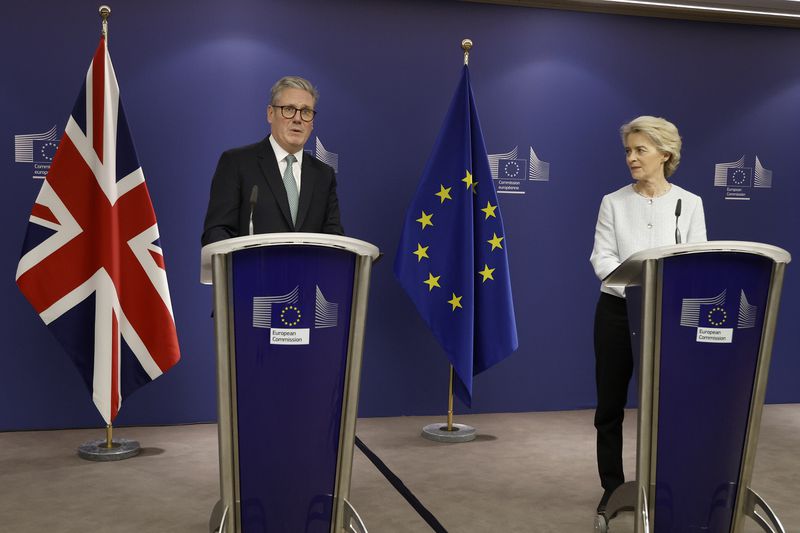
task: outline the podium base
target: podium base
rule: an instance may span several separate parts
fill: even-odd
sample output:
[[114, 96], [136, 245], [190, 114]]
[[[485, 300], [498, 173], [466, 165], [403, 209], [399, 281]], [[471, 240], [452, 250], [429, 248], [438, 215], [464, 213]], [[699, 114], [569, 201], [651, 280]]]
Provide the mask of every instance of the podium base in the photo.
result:
[[424, 427], [422, 431], [422, 436], [427, 439], [440, 442], [454, 443], [467, 442], [474, 440], [476, 437], [476, 432], [475, 428], [464, 424], [452, 424], [452, 431], [448, 431], [447, 424], [439, 423], [434, 423]]
[[92, 461], [103, 462], [124, 460], [135, 456], [139, 454], [141, 449], [138, 441], [124, 439], [112, 440], [112, 447], [107, 449], [106, 444], [107, 440], [104, 439], [86, 442], [78, 447], [78, 454], [81, 458]]
[[628, 481], [616, 488], [607, 502], [606, 509], [603, 514], [606, 518], [609, 521], [616, 517], [619, 513], [627, 511], [635, 511], [637, 503], [637, 485], [636, 481]]
[[212, 511], [209, 521], [209, 533], [218, 533], [223, 532], [227, 521], [228, 508], [224, 506], [223, 502], [220, 498], [216, 503]]

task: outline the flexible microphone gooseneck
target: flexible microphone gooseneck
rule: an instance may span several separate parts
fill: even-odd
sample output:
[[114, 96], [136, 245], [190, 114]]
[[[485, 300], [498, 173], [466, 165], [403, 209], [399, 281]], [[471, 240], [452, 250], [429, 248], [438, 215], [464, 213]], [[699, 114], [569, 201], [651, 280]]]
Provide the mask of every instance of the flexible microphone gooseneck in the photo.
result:
[[675, 212], [676, 221], [675, 236], [675, 240], [676, 244], [681, 244], [681, 234], [678, 225], [678, 221], [681, 214], [682, 200], [679, 198], [676, 205]]
[[249, 218], [249, 235], [254, 235], [253, 222], [253, 215], [255, 206], [257, 202], [258, 192], [258, 186], [254, 185], [252, 188], [249, 203], [250, 207]]

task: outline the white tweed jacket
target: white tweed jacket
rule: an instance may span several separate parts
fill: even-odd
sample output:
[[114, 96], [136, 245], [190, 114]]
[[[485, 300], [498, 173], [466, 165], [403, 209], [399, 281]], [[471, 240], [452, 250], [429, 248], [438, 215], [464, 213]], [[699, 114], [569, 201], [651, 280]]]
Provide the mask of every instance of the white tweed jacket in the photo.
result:
[[[603, 197], [600, 207], [595, 231], [594, 246], [590, 257], [590, 261], [598, 278], [603, 279], [632, 254], [645, 249], [674, 244], [676, 223], [675, 211], [677, 200], [682, 199], [682, 208], [678, 223], [683, 243], [705, 242], [707, 238], [702, 199], [698, 196], [674, 184], [666, 194], [652, 199], [641, 196], [629, 184]], [[601, 286], [602, 291], [617, 296], [624, 297], [624, 289]]]

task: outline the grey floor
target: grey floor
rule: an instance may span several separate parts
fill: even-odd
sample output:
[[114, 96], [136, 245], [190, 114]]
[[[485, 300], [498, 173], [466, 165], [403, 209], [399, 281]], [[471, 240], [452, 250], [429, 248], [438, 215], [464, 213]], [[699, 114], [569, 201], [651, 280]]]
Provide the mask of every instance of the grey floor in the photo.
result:
[[[431, 442], [418, 437], [422, 426], [442, 419], [425, 417], [359, 419], [357, 432], [451, 532], [592, 532], [593, 510], [600, 495], [595, 472], [591, 411], [561, 412], [477, 415], [457, 417], [456, 421], [477, 427], [479, 435], [475, 442], [454, 445]], [[185, 426], [116, 429], [115, 436], [140, 440], [144, 452], [138, 457], [118, 463], [91, 463], [78, 458], [74, 450], [81, 442], [104, 437], [96, 430], [78, 430], [0, 433], [0, 532], [26, 533], [103, 531], [113, 533], [179, 532], [206, 533], [209, 513], [218, 495], [216, 425]], [[790, 533], [800, 531], [800, 405], [772, 405], [765, 408], [752, 487], [772, 506]], [[359, 451], [355, 451], [351, 499], [371, 533], [418, 532], [431, 531]], [[635, 413], [629, 411], [626, 423], [626, 468], [633, 473]], [[632, 516], [626, 514], [611, 522], [611, 533], [632, 532]], [[751, 522], [746, 532], [761, 531]]]

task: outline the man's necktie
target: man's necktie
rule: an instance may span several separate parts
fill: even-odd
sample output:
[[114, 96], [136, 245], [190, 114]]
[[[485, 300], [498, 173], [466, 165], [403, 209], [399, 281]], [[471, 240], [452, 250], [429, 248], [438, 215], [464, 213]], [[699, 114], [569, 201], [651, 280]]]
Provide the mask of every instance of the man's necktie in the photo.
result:
[[296, 160], [295, 155], [289, 154], [285, 159], [287, 163], [286, 169], [283, 175], [283, 181], [287, 194], [290, 211], [293, 223], [296, 223], [299, 198], [299, 195], [295, 179], [292, 168], [293, 164]]

